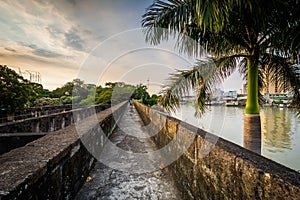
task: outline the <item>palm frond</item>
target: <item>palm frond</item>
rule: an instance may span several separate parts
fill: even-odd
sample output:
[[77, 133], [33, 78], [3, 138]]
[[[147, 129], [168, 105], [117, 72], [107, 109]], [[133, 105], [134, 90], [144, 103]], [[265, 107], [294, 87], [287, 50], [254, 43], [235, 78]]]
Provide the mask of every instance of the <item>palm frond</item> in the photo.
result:
[[145, 30], [146, 36], [146, 41], [151, 43], [155, 45], [159, 44], [163, 40], [168, 40], [170, 36], [174, 36], [175, 33], [180, 31], [184, 29], [185, 25], [189, 23], [192, 17], [191, 6], [191, 1], [187, 0], [171, 0], [165, 1], [159, 0], [155, 0], [153, 4], [148, 7], [145, 14], [143, 15], [142, 26], [146, 28]]
[[[280, 89], [284, 89], [288, 86], [284, 83], [289, 82], [288, 87], [293, 91], [295, 107], [300, 108], [299, 79], [292, 64], [299, 62], [299, 48], [300, 40], [299, 27], [300, 21], [298, 12], [300, 12], [300, 0], [288, 0], [284, 1], [280, 0], [265, 1], [257, 0], [154, 0], [154, 2], [147, 10], [143, 17], [142, 25], [145, 29], [146, 41], [155, 44], [159, 44], [162, 40], [177, 39], [176, 47], [181, 52], [194, 56], [203, 56], [206, 52], [213, 57], [205, 61], [199, 61], [191, 70], [183, 71], [179, 71], [171, 76], [170, 83], [163, 92], [166, 98], [162, 98], [162, 102], [166, 108], [171, 109], [180, 105], [178, 100], [192, 88], [196, 93], [196, 103], [199, 113], [203, 112], [205, 108], [205, 101], [209, 98], [209, 94], [216, 83], [222, 81], [232, 73], [232, 70], [239, 66], [239, 72], [243, 75], [245, 80], [247, 80], [247, 60], [250, 58], [255, 61], [255, 67], [259, 67], [259, 89], [266, 85], [264, 78], [266, 73], [275, 73], [276, 78], [271, 76], [270, 81], [279, 81]], [[211, 62], [215, 65], [209, 73], [205, 70]]]
[[232, 7], [232, 6], [235, 2], [231, 0], [209, 0], [211, 1], [203, 0], [197, 0], [199, 1], [195, 1], [195, 11], [197, 18], [197, 23], [200, 28], [205, 31], [208, 30], [216, 33], [222, 30], [224, 26], [228, 21]]
[[278, 92], [290, 92], [293, 94], [292, 105], [298, 110], [298, 114], [300, 117], [300, 65], [298, 64], [293, 64], [293, 60], [289, 57], [284, 57], [265, 53], [261, 62], [261, 66], [264, 66], [263, 70], [265, 75], [267, 75], [271, 77], [267, 80], [271, 83], [276, 84], [278, 88]]
[[[171, 0], [165, 1], [159, 0], [155, 0], [153, 4], [149, 6], [146, 12], [143, 16], [142, 25], [145, 29], [144, 30], [146, 41], [157, 46], [162, 40], [177, 39], [176, 47], [180, 52], [184, 52], [191, 56], [202, 56], [207, 53], [219, 55], [227, 53], [227, 56], [239, 51], [241, 45], [236, 45], [235, 41], [240, 40], [244, 40], [229, 33], [221, 31], [229, 17], [229, 12], [227, 11], [231, 8], [232, 0], [215, 0], [211, 1], [203, 0]], [[237, 33], [242, 33], [245, 31], [237, 30]], [[235, 20], [232, 24], [238, 24]], [[202, 8], [200, 13], [198, 8]], [[236, 20], [235, 17], [232, 18]]]
[[193, 90], [196, 94], [195, 99], [196, 115], [201, 116], [205, 112], [206, 108], [206, 103], [209, 99], [212, 92], [221, 82], [233, 73], [237, 65], [237, 57], [233, 56], [228, 56], [217, 59], [211, 58], [204, 60], [198, 60], [195, 65], [191, 70], [181, 70], [174, 74], [172, 74], [169, 80], [169, 84], [166, 86], [162, 92], [162, 97], [159, 103], [165, 108], [169, 111], [174, 111], [180, 107], [180, 99], [185, 96], [190, 94], [188, 93]]

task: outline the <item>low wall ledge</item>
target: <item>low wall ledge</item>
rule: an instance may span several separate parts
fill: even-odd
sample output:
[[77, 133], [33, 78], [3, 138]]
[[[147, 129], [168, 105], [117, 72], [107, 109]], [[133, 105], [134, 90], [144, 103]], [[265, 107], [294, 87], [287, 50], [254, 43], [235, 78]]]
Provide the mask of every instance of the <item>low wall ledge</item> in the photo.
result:
[[[73, 198], [76, 193], [88, 174], [94, 159], [81, 142], [76, 127], [76, 123], [65, 128], [50, 133], [22, 147], [13, 150], [0, 156], [0, 200], [9, 199], [68, 199]], [[106, 123], [114, 123], [112, 116], [113, 112], [121, 110], [127, 105], [125, 101], [113, 107], [102, 111], [96, 114], [98, 119], [109, 119]], [[88, 133], [92, 127], [90, 121], [96, 117], [91, 116], [78, 123], [85, 123], [85, 132]], [[99, 124], [103, 123], [100, 120]]]

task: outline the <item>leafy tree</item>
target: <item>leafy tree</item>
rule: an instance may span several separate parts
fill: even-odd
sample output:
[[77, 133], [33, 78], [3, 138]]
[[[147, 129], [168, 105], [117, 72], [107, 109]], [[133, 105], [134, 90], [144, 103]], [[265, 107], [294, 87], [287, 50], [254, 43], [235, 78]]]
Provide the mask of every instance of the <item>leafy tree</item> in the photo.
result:
[[96, 104], [109, 104], [113, 103], [114, 104], [131, 99], [131, 98], [136, 99], [142, 102], [147, 105], [151, 106], [157, 103], [157, 99], [158, 99], [157, 95], [152, 95], [152, 97], [148, 94], [146, 86], [141, 84], [135, 86], [121, 82], [109, 82], [107, 83], [106, 83], [104, 88], [100, 86], [96, 88], [95, 100]]
[[70, 103], [74, 102], [75, 103], [79, 103], [79, 102], [87, 97], [89, 93], [88, 86], [83, 83], [85, 82], [79, 79], [75, 79], [71, 82], [68, 82], [64, 85], [62, 87], [58, 88], [51, 92], [49, 96], [52, 98], [62, 98], [62, 102], [65, 103]]
[[144, 100], [149, 98], [150, 97], [147, 91], [147, 87], [145, 85], [139, 84], [136, 87], [136, 88], [133, 93], [132, 98], [135, 99], [141, 100], [141, 102], [144, 102]]
[[134, 86], [126, 84], [122, 82], [118, 82], [112, 83], [113, 82], [109, 82], [104, 85], [107, 87], [103, 88], [101, 86], [97, 87], [96, 91], [96, 95], [95, 99], [97, 104], [101, 103], [105, 104], [109, 104], [113, 103], [115, 104], [130, 99], [135, 88]]
[[35, 92], [37, 94], [36, 98], [49, 97], [50, 91], [48, 89], [44, 89], [42, 85], [38, 83], [32, 83], [31, 81], [30, 85], [31, 83], [32, 88]]
[[34, 91], [31, 83], [30, 82], [19, 75], [13, 70], [4, 65], [4, 66], [0, 65], [0, 109], [10, 113], [15, 111], [24, 109], [26, 107], [30, 106], [32, 101], [35, 99], [37, 95]]
[[87, 91], [88, 89], [88, 94], [86, 98], [81, 100], [79, 104], [90, 105], [96, 104], [95, 103], [95, 99], [96, 89], [96, 85], [92, 84], [87, 84], [86, 87]]
[[[146, 30], [146, 40], [156, 45], [163, 40], [168, 40], [175, 33], [179, 33], [177, 45], [180, 51], [199, 57], [209, 53], [206, 59], [199, 60], [191, 70], [184, 70], [172, 76], [170, 85], [165, 88], [161, 103], [166, 108], [171, 110], [179, 106], [179, 99], [192, 88], [196, 91], [196, 109], [198, 114], [202, 114], [206, 109], [205, 103], [208, 99], [212, 89], [230, 75], [238, 68], [247, 81], [248, 89], [245, 122], [245, 131], [260, 133], [259, 106], [259, 89], [264, 85], [263, 76], [271, 71], [280, 77], [281, 84], [285, 80], [288, 84], [289, 88], [294, 94], [293, 102], [300, 112], [300, 81], [294, 63], [299, 61], [299, 21], [300, 5], [298, 0], [291, 0], [283, 1], [279, 0], [265, 1], [256, 0], [252, 1], [246, 0], [213, 0], [209, 1], [201, 0], [169, 0], [165, 1], [155, 0], [153, 4], [149, 7], [143, 17], [142, 23]], [[257, 116], [256, 125], [252, 122], [246, 123], [249, 117]], [[190, 39], [191, 37], [195, 42], [191, 44]]]
[[111, 99], [113, 90], [113, 88], [109, 87], [103, 88], [100, 86], [98, 87], [97, 87], [96, 91], [95, 100], [96, 104], [109, 104], [111, 103]]
[[112, 95], [112, 100], [114, 104], [131, 99], [133, 92], [134, 94], [135, 88], [135, 87], [131, 85], [123, 83], [124, 84], [118, 84], [114, 87]]
[[58, 98], [42, 97], [40, 98], [39, 98], [34, 101], [34, 105], [37, 106], [41, 106], [56, 105], [61, 105], [61, 100], [62, 99]]
[[152, 96], [144, 100], [144, 104], [151, 106], [156, 105], [158, 100], [158, 96], [155, 94], [152, 95]]
[[57, 88], [51, 92], [49, 96], [52, 98], [59, 98], [63, 96], [72, 96], [72, 94], [73, 86], [74, 86], [72, 82], [69, 82], [65, 84], [61, 87]]

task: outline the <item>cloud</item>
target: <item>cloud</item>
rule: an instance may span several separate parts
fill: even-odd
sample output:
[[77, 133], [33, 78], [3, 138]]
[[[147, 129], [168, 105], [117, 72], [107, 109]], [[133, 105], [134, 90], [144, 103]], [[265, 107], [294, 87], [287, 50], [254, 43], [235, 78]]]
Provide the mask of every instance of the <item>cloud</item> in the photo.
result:
[[64, 57], [64, 55], [48, 50], [41, 48], [34, 44], [27, 44], [23, 42], [19, 42], [19, 43], [21, 46], [30, 48], [32, 50], [31, 53], [35, 55], [47, 58], [51, 58]]
[[77, 35], [78, 30], [74, 28], [72, 28], [72, 29], [64, 34], [65, 38], [65, 44], [70, 47], [76, 50], [82, 51], [84, 48], [84, 42], [78, 34]]
[[5, 47], [4, 49], [10, 52], [18, 52], [14, 49], [9, 47]]
[[[76, 70], [80, 70], [81, 64], [91, 50], [111, 36], [126, 30], [139, 27], [141, 15], [145, 7], [153, 1], [151, 0], [120, 0], [116, 1], [106, 0], [88, 0], [84, 1], [74, 0], [64, 0], [60, 1], [44, 0], [30, 0], [25, 3], [21, 0], [0, 0], [0, 25], [1, 29], [0, 36], [1, 51], [0, 61], [15, 64], [23, 68], [30, 66], [31, 70], [35, 68], [47, 79], [46, 84], [52, 83], [63, 84], [63, 77], [59, 81], [56, 74], [62, 75], [65, 78], [70, 77], [72, 80], [76, 74]], [[109, 49], [105, 49], [104, 55], [109, 56], [113, 52], [117, 52], [121, 45], [131, 45], [126, 41], [116, 41]], [[132, 64], [130, 61], [124, 62], [115, 70], [125, 69]], [[95, 69], [87, 71], [87, 76], [89, 79], [89, 73], [95, 73]], [[102, 67], [96, 63], [94, 68], [98, 69]], [[142, 58], [131, 57], [128, 59], [140, 59]], [[97, 56], [102, 57], [102, 54]]]
[[63, 55], [54, 52], [42, 49], [37, 49], [32, 52], [32, 53], [36, 55], [49, 58], [49, 57], [51, 58], [55, 58], [60, 57]]
[[67, 2], [68, 2], [75, 6], [77, 3], [77, 1], [75, 0], [67, 0]]

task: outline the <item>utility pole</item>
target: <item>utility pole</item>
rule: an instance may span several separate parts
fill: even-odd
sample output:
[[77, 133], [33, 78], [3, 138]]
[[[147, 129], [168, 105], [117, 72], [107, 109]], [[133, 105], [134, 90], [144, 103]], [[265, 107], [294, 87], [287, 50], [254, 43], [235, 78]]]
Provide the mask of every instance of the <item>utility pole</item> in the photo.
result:
[[149, 78], [148, 76], [147, 83], [147, 87], [149, 93]]

